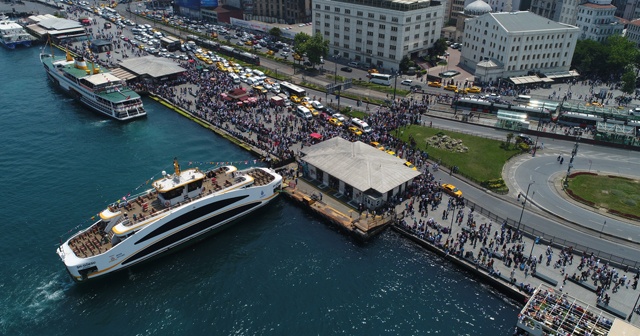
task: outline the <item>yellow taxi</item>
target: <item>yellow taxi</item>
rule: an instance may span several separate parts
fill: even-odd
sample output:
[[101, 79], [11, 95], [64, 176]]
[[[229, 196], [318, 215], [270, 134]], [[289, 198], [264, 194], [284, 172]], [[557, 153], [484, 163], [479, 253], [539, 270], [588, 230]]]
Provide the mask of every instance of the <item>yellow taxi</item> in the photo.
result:
[[406, 166], [412, 169], [417, 171], [417, 167], [414, 166], [411, 162], [407, 161], [403, 164]]
[[343, 123], [339, 120], [336, 118], [332, 118], [330, 119], [329, 120], [329, 124], [331, 124], [335, 126], [338, 126], [339, 127], [343, 125]]
[[431, 81], [429, 83], [428, 81], [428, 86], [432, 87], [436, 87], [438, 88], [442, 87], [442, 83], [441, 82]]
[[315, 109], [312, 107], [307, 109], [311, 110], [310, 111], [313, 117], [315, 117], [319, 116], [319, 112]]
[[262, 94], [266, 94], [268, 92], [263, 86], [257, 85], [255, 85], [251, 87], [253, 88], [253, 89], [258, 92]]
[[386, 150], [385, 152], [393, 156], [397, 155], [396, 154], [394, 151], [390, 150]]
[[250, 46], [254, 45], [253, 44], [253, 42], [251, 41], [247, 41], [246, 40], [245, 45]]
[[300, 104], [305, 107], [309, 109], [313, 109], [314, 108], [312, 104], [307, 101], [302, 101]]
[[451, 85], [447, 85], [443, 88], [446, 90], [452, 91], [456, 93], [458, 93], [458, 89], [456, 85], [453, 85], [449, 84]]
[[275, 54], [273, 50], [268, 50], [266, 53], [266, 54], [271, 56]]
[[466, 94], [467, 93], [481, 93], [481, 88], [474, 86], [471, 87], [465, 89]]
[[293, 103], [300, 104], [301, 100], [302, 102], [301, 98], [298, 97], [294, 95], [290, 96], [290, 99]]
[[442, 190], [446, 193], [452, 196], [456, 197], [460, 197], [462, 196], [462, 192], [452, 184], [442, 184]]
[[350, 132], [358, 136], [362, 135], [363, 134], [361, 130], [355, 126], [350, 126], [348, 129]]
[[376, 148], [378, 148], [380, 145], [380, 143], [375, 141], [371, 141], [370, 144], [372, 146]]

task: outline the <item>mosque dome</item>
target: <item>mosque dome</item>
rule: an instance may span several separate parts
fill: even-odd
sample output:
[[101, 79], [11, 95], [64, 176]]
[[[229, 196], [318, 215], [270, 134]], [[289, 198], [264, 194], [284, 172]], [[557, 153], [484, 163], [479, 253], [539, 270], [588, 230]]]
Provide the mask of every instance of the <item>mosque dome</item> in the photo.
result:
[[492, 10], [491, 6], [485, 2], [481, 0], [477, 0], [464, 7], [464, 13], [468, 15], [472, 15], [477, 16], [485, 14], [491, 12]]

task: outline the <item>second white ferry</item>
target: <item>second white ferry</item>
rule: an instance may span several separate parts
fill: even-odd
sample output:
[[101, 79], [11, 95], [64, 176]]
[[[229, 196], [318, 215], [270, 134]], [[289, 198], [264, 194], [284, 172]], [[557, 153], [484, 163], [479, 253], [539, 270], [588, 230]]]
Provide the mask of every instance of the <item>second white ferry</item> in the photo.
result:
[[193, 239], [202, 237], [226, 226], [233, 221], [267, 204], [277, 196], [282, 183], [282, 176], [268, 168], [251, 168], [240, 170], [233, 166], [224, 166], [208, 172], [201, 172], [198, 168], [181, 171], [178, 162], [174, 161], [174, 174], [163, 173], [163, 177], [153, 182], [153, 188], [117, 203], [112, 204], [101, 212], [99, 220], [86, 229], [75, 234], [58, 248], [57, 252], [72, 277], [77, 283], [100, 277], [132, 266], [175, 248]]

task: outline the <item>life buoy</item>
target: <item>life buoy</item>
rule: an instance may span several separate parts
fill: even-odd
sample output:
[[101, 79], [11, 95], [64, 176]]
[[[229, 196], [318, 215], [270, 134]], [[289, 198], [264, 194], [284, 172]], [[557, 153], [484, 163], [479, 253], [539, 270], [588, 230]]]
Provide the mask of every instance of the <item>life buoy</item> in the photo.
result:
[[171, 205], [170, 201], [165, 201], [164, 205], [166, 206], [164, 207], [169, 207]]

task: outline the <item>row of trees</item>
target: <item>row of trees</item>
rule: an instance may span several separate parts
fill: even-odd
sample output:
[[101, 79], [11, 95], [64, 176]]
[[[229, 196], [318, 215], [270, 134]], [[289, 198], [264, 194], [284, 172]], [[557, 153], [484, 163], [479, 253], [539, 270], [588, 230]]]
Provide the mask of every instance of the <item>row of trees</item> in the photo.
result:
[[576, 69], [582, 76], [589, 78], [605, 80], [622, 81], [621, 91], [631, 95], [635, 90], [636, 86], [637, 73], [636, 69], [640, 69], [640, 52], [635, 44], [622, 36], [611, 36], [603, 43], [591, 40], [578, 40], [572, 61], [572, 68]]
[[[302, 32], [294, 35], [293, 50], [300, 55], [307, 54], [308, 61], [314, 66], [321, 63], [321, 57], [326, 57], [329, 51], [329, 41], [324, 39], [319, 33], [314, 36], [311, 36]], [[268, 33], [276, 40], [281, 40], [282, 34], [281, 28], [273, 27]]]

